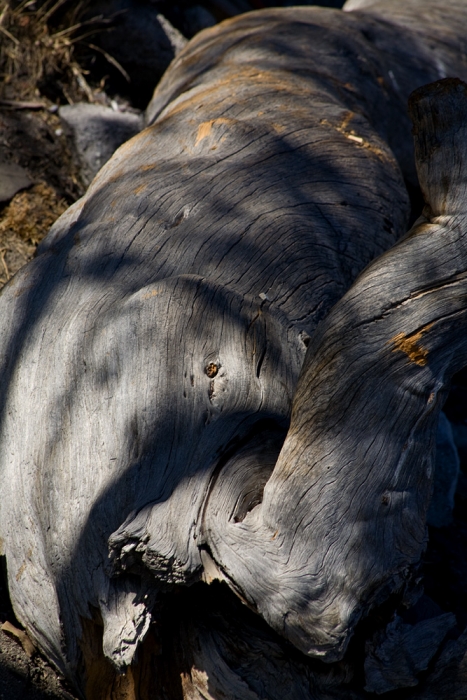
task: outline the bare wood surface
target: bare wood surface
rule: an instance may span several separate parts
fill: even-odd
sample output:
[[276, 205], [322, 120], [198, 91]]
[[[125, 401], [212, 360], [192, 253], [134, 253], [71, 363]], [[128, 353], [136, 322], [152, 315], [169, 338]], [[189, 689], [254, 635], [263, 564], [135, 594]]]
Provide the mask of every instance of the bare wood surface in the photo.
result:
[[[229, 522], [210, 527], [210, 544], [215, 541], [214, 557], [220, 559], [246, 597], [254, 580], [251, 601], [274, 628], [281, 632], [306, 653], [340, 659], [361, 612], [380, 602], [390, 593], [403, 592], [412, 565], [418, 562], [425, 543], [425, 524], [430, 495], [435, 427], [451, 375], [467, 362], [465, 343], [465, 179], [463, 162], [466, 133], [463, 121], [467, 100], [464, 83], [443, 80], [425, 92], [416, 93], [411, 102], [421, 186], [429, 203], [425, 215], [404, 240], [368, 267], [313, 334], [295, 394], [290, 430], [272, 475], [265, 487], [262, 506], [249, 514], [240, 528]], [[458, 163], [451, 167], [454, 152]], [[288, 591], [285, 603], [282, 588]]]
[[[420, 16], [420, 3], [414, 0], [393, 19], [387, 2], [367, 13], [298, 8], [251, 13], [199, 34], [178, 57], [162, 81], [148, 113], [151, 126], [119, 150], [95, 179], [86, 196], [57, 222], [34, 261], [16, 275], [1, 293], [2, 444], [0, 532], [15, 612], [34, 640], [87, 698], [200, 698], [359, 697], [351, 687], [352, 669], [307, 659], [248, 611], [250, 623], [224, 600], [225, 615], [236, 636], [235, 645], [207, 602], [205, 619], [179, 616], [172, 637], [161, 649], [173, 651], [162, 670], [157, 635], [150, 624], [164, 615], [162, 601], [175, 587], [221, 578], [278, 632], [304, 653], [334, 662], [342, 657], [359, 619], [390, 594], [403, 595], [424, 543], [432, 437], [449, 374], [466, 361], [460, 333], [465, 316], [462, 149], [451, 124], [466, 95], [451, 83], [440, 99], [450, 118], [425, 125], [432, 92], [415, 101], [421, 183], [432, 207], [410, 236], [371, 265], [345, 295], [362, 268], [394, 244], [405, 229], [409, 205], [402, 175], [414, 178], [405, 101], [412, 88], [442, 76], [439, 62], [467, 78], [462, 49], [467, 5], [453, 1], [450, 14]], [[445, 199], [439, 202], [439, 176], [450, 153], [459, 153], [459, 174], [445, 182]], [[440, 132], [441, 149], [427, 159], [422, 140]], [[278, 680], [286, 667], [290, 684]]]

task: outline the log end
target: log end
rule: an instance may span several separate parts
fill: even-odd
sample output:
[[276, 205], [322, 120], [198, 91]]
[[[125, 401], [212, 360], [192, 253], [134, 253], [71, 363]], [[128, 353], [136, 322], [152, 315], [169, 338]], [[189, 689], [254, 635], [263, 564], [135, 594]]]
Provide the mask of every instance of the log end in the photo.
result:
[[413, 123], [413, 132], [418, 176], [425, 201], [429, 203], [431, 217], [447, 214], [453, 215], [464, 208], [467, 191], [467, 170], [466, 166], [467, 156], [467, 84], [457, 78], [446, 78], [421, 87], [414, 91], [409, 98], [409, 113]]

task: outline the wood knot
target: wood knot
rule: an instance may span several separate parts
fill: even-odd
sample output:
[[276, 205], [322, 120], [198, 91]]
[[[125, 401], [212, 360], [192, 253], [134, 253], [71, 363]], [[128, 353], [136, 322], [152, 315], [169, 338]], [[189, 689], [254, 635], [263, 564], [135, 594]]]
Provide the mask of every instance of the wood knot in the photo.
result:
[[205, 367], [205, 371], [206, 375], [210, 378], [214, 378], [218, 373], [219, 369], [218, 365], [212, 362]]

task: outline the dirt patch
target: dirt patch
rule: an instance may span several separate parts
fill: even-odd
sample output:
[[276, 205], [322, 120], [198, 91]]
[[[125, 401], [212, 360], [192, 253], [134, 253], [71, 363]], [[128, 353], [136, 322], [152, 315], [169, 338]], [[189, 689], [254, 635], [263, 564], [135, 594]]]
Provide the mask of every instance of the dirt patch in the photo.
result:
[[34, 256], [37, 245], [46, 234], [53, 223], [68, 207], [67, 201], [58, 197], [54, 189], [44, 182], [40, 182], [30, 189], [18, 193], [4, 209], [0, 217], [0, 285], [4, 284], [27, 262]]
[[[61, 676], [38, 652], [30, 658], [19, 642], [0, 629], [0, 700], [76, 700], [66, 682]], [[6, 574], [3, 557], [0, 557], [0, 623], [7, 621], [16, 627], [20, 627], [15, 618], [9, 599], [6, 583]]]
[[14, 198], [0, 210], [0, 286], [6, 283], [17, 270], [34, 256], [37, 245], [60, 214], [82, 194], [84, 190], [72, 160], [70, 151], [58, 117], [45, 109], [40, 112], [6, 109], [0, 109], [0, 158], [2, 162], [18, 164], [26, 170], [35, 184], [30, 188], [17, 193]]

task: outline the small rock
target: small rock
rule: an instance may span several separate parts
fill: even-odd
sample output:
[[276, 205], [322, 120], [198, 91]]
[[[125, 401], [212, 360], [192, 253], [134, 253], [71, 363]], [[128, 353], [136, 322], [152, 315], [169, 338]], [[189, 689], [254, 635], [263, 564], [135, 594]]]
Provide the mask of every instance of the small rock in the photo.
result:
[[432, 500], [428, 511], [427, 522], [430, 526], [438, 528], [448, 526], [452, 521], [452, 516], [454, 505], [454, 498], [460, 471], [460, 463], [451, 425], [445, 414], [441, 411], [440, 415], [436, 439], [436, 453]]
[[140, 131], [143, 126], [143, 120], [141, 115], [128, 112], [115, 111], [111, 108], [98, 105], [83, 103], [65, 106], [59, 109], [59, 116], [66, 127], [71, 131], [75, 152], [80, 165], [82, 181], [88, 185], [100, 169], [112, 155], [119, 146]]
[[0, 202], [4, 203], [10, 201], [18, 192], [31, 186], [33, 182], [26, 171], [18, 165], [10, 163], [0, 163]]

